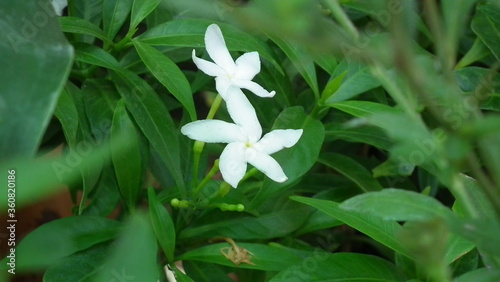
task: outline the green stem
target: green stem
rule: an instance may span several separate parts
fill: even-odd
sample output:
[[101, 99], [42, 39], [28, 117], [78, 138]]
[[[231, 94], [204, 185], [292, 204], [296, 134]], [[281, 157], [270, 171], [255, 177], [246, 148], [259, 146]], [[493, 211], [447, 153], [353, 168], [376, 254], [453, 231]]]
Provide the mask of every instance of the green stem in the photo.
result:
[[345, 12], [341, 7], [337, 0], [327, 0], [326, 2], [325, 0], [325, 5], [329, 8], [332, 13], [332, 14], [339, 24], [345, 28], [354, 38], [358, 38], [359, 34], [356, 28]]
[[[203, 150], [205, 143], [200, 141], [195, 141], [193, 148], [194, 154], [193, 176], [194, 177], [193, 182], [196, 187], [198, 186], [198, 181], [199, 165], [201, 154]], [[214, 100], [212, 104], [206, 119], [208, 120], [213, 118], [218, 110], [222, 102], [222, 98], [219, 93]]]
[[199, 193], [207, 183], [211, 180], [213, 176], [219, 172], [219, 159], [215, 160], [215, 161], [213, 166], [209, 172], [201, 182], [195, 189], [193, 192], [195, 195]]

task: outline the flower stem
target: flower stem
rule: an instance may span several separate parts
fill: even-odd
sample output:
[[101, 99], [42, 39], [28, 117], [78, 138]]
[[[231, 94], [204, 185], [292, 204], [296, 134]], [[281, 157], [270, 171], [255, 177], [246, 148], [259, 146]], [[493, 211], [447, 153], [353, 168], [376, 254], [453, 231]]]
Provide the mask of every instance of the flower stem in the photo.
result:
[[[201, 154], [203, 150], [205, 143], [200, 141], [195, 141], [194, 144], [193, 148], [194, 154], [193, 177], [193, 186], [197, 187], [194, 192], [198, 194], [198, 181], [199, 165]], [[222, 102], [222, 98], [219, 93], [214, 100], [212, 104], [206, 119], [213, 119]]]
[[339, 23], [342, 26], [348, 31], [353, 38], [358, 38], [359, 34], [355, 26], [341, 7], [338, 1], [339, 0], [329, 0], [325, 1], [325, 3], [328, 8], [332, 13], [334, 17]]
[[219, 159], [218, 159], [214, 162], [213, 166], [209, 172], [201, 182], [195, 189], [193, 192], [195, 193], [193, 194], [198, 194], [203, 188], [212, 178], [215, 174], [219, 172]]

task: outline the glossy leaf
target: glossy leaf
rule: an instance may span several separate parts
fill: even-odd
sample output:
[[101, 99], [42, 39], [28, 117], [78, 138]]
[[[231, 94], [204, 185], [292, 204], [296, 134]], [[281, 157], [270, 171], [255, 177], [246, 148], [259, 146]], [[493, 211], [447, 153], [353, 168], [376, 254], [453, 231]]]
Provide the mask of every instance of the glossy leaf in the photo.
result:
[[294, 196], [290, 199], [306, 204], [307, 204], [320, 210], [352, 227], [384, 245], [410, 258], [412, 257], [411, 253], [398, 241], [397, 234], [401, 231], [401, 227], [396, 221], [384, 220], [370, 214], [361, 213], [354, 211], [347, 211], [340, 208], [338, 203], [331, 201], [314, 199], [303, 197]]
[[171, 217], [169, 213], [165, 208], [156, 195], [153, 188], [149, 187], [148, 189], [149, 209], [149, 213], [151, 220], [153, 229], [157, 239], [161, 247], [169, 262], [174, 262], [174, 254], [176, 242], [176, 231]]
[[[2, 56], [2, 66], [5, 70], [0, 75], [0, 127], [3, 134], [0, 140], [0, 154], [4, 160], [14, 157], [33, 157], [36, 152], [55, 109], [59, 96], [68, 76], [72, 62], [73, 50], [64, 37], [53, 11], [46, 12], [41, 5], [34, 1], [24, 1], [20, 2], [2, 1], [0, 7], [3, 15], [0, 20], [2, 31], [0, 49]], [[40, 14], [44, 16], [45, 24], [42, 29], [26, 19], [33, 19], [34, 14]]]
[[[141, 167], [141, 157], [139, 145], [139, 138], [134, 125], [126, 110], [124, 101], [120, 100], [117, 105], [114, 113], [111, 131], [111, 154], [121, 196], [129, 210], [134, 210], [141, 187], [142, 170]], [[128, 150], [126, 152], [114, 150], [115, 146], [115, 142], [119, 142], [126, 138], [130, 145]]]
[[143, 80], [136, 75], [127, 71], [113, 73], [112, 77], [120, 94], [124, 100], [127, 108], [134, 118], [138, 126], [165, 163], [173, 177], [178, 187], [181, 191], [185, 188], [182, 173], [180, 166], [179, 141], [175, 136], [178, 136], [178, 132], [169, 113], [163, 103], [152, 88]]
[[404, 221], [413, 220], [426, 220], [438, 217], [446, 219], [454, 216], [451, 211], [437, 200], [429, 196], [410, 191], [406, 191], [401, 189], [385, 189], [381, 191], [362, 194], [343, 202], [339, 207], [347, 211], [354, 211], [377, 216], [386, 220]]
[[131, 14], [130, 26], [129, 29], [132, 30], [136, 28], [142, 20], [148, 16], [158, 5], [161, 1], [162, 0], [134, 0], [132, 7]]
[[101, 40], [106, 43], [110, 43], [111, 41], [106, 35], [99, 27], [92, 23], [84, 19], [79, 18], [75, 17], [60, 17], [59, 20], [63, 32], [80, 34], [93, 36]]
[[84, 44], [76, 44], [75, 60], [78, 61], [106, 68], [114, 70], [120, 69], [121, 67], [114, 57], [97, 46]]
[[196, 112], [194, 104], [192, 91], [189, 83], [185, 76], [176, 64], [171, 61], [168, 57], [150, 45], [142, 43], [134, 40], [133, 42], [136, 49], [143, 62], [144, 62], [152, 74], [181, 102], [188, 112], [192, 121], [196, 121]]
[[244, 243], [236, 242], [237, 246], [242, 247], [254, 254], [250, 261], [256, 265], [253, 265], [242, 263], [237, 266], [235, 266], [233, 262], [225, 257], [220, 250], [231, 246], [229, 243], [219, 243], [207, 245], [187, 252], [178, 257], [177, 260], [194, 260], [214, 263], [227, 266], [261, 270], [272, 271], [279, 271], [291, 265], [302, 261], [300, 257], [283, 249], [269, 246], [263, 244], [249, 243]]
[[333, 153], [322, 153], [319, 158], [318, 161], [324, 164], [342, 174], [357, 184], [360, 189], [365, 192], [373, 191], [382, 190], [383, 188], [380, 183], [376, 180], [366, 168], [351, 158], [341, 154]]
[[102, 17], [103, 24], [103, 28], [104, 32], [109, 38], [113, 39], [116, 35], [124, 23], [127, 19], [132, 7], [133, 0], [103, 0], [103, 19]]

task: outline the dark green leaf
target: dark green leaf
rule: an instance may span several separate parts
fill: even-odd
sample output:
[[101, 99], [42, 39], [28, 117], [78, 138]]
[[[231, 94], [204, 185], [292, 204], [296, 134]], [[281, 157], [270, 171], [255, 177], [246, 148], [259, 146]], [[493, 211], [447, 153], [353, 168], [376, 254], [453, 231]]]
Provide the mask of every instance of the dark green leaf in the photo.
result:
[[79, 18], [75, 17], [60, 17], [59, 20], [63, 32], [80, 34], [93, 36], [101, 40], [106, 43], [111, 43], [111, 41], [106, 35], [99, 27], [92, 23], [84, 19]]
[[90, 64], [95, 65], [114, 70], [120, 69], [121, 67], [114, 57], [97, 46], [81, 43], [75, 45], [76, 50], [75, 55], [75, 60]]
[[177, 138], [179, 132], [176, 128], [170, 115], [163, 103], [153, 89], [143, 80], [136, 75], [127, 71], [113, 73], [114, 81], [120, 94], [125, 101], [126, 107], [131, 113], [139, 127], [154, 148], [159, 154], [171, 173], [180, 191], [184, 191], [185, 188], [180, 163], [179, 142]]
[[472, 281], [491, 282], [496, 282], [500, 280], [500, 270], [490, 269], [485, 268], [481, 268], [476, 270], [475, 270], [465, 274], [453, 280], [453, 282], [468, 282]]
[[131, 10], [132, 6], [132, 0], [103, 0], [103, 19], [102, 17], [103, 24], [103, 28], [105, 33], [110, 39], [114, 38], [126, 20]]
[[373, 191], [382, 190], [383, 188], [379, 182], [375, 180], [369, 171], [363, 166], [354, 160], [344, 155], [335, 153], [322, 153], [319, 158], [318, 161], [337, 171], [347, 177], [355, 183], [357, 184], [359, 188], [365, 192]]
[[133, 43], [139, 55], [152, 74], [179, 100], [189, 113], [192, 121], [196, 121], [196, 112], [189, 82], [177, 65], [161, 52], [147, 44], [141, 43], [138, 41], [134, 40]]
[[377, 216], [386, 220], [404, 221], [413, 220], [419, 221], [432, 219], [438, 217], [446, 219], [453, 216], [451, 211], [437, 200], [431, 197], [411, 191], [407, 191], [399, 189], [394, 189], [390, 188], [377, 192], [372, 192], [359, 195], [343, 202], [339, 207], [347, 211], [354, 211]]
[[62, 258], [95, 245], [95, 244], [107, 241], [116, 237], [121, 227], [120, 223], [116, 221], [102, 217], [86, 216], [73, 216], [50, 222], [41, 226], [26, 236], [16, 248], [16, 265], [19, 270], [33, 270], [46, 268]]
[[301, 262], [301, 258], [281, 248], [273, 247], [261, 244], [249, 243], [242, 243], [236, 242], [237, 246], [242, 247], [254, 254], [250, 261], [256, 265], [253, 265], [242, 263], [237, 266], [235, 266], [233, 262], [225, 257], [221, 252], [221, 249], [229, 248], [231, 247], [229, 243], [220, 243], [204, 246], [194, 250], [188, 251], [176, 259], [179, 260], [192, 260], [210, 262], [227, 266], [237, 267], [270, 271], [279, 271], [293, 264]]
[[352, 227], [384, 245], [408, 257], [412, 257], [411, 253], [402, 245], [397, 238], [397, 234], [400, 232], [402, 227], [395, 221], [383, 220], [378, 217], [368, 214], [361, 213], [354, 211], [346, 211], [339, 208], [339, 204], [331, 201], [314, 199], [310, 198], [293, 196], [291, 199], [314, 207], [320, 210]]
[[488, 4], [478, 5], [476, 9], [476, 13], [472, 20], [472, 29], [485, 44], [495, 56], [498, 61], [500, 61], [500, 51], [498, 47], [500, 43], [500, 22], [499, 18], [500, 12], [500, 7], [492, 3], [486, 3]]
[[158, 5], [161, 1], [162, 0], [134, 0], [132, 7], [130, 25], [129, 29], [131, 30], [136, 28], [142, 20], [148, 16]]
[[[111, 129], [111, 154], [120, 191], [121, 196], [129, 210], [133, 210], [135, 207], [141, 187], [142, 170], [141, 169], [141, 157], [139, 145], [139, 138], [134, 125], [127, 113], [124, 100], [120, 100], [117, 105], [114, 113], [112, 126]], [[126, 138], [130, 145], [128, 150], [126, 152], [114, 150], [116, 144], [114, 143]]]
[[176, 233], [174, 225], [171, 217], [169, 213], [162, 204], [157, 197], [153, 188], [149, 187], [148, 190], [149, 207], [149, 211], [153, 229], [157, 239], [165, 254], [169, 262], [174, 262], [174, 254], [176, 242]]
[[[4, 70], [0, 75], [0, 114], [0, 127], [3, 134], [0, 140], [0, 154], [3, 160], [13, 157], [30, 157], [34, 156], [42, 140], [43, 135], [48, 125], [71, 67], [73, 50], [64, 37], [51, 7], [46, 7], [35, 1], [1, 1], [0, 6], [3, 15], [0, 20], [0, 26], [2, 33], [0, 42], [1, 64]], [[37, 21], [33, 22], [34, 15], [40, 15], [40, 19], [44, 19], [43, 27], [36, 25]]]
[[322, 254], [316, 251], [313, 255], [309, 256], [300, 263], [290, 266], [271, 279], [270, 282], [292, 281], [296, 281], [296, 278], [300, 277], [299, 281], [406, 281], [406, 278], [396, 266], [381, 258], [370, 255], [351, 253]]

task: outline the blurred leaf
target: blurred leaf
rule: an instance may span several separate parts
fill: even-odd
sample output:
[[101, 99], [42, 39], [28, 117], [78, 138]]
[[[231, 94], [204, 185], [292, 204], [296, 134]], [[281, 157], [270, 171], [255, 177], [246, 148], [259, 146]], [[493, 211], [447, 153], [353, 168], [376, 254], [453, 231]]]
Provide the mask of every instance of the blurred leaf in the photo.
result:
[[43, 281], [52, 282], [61, 281], [84, 282], [96, 281], [96, 275], [103, 266], [102, 264], [107, 255], [106, 248], [100, 244], [95, 246], [71, 255], [60, 260], [48, 268], [43, 277]]
[[261, 188], [257, 195], [247, 208], [250, 210], [257, 207], [274, 195], [284, 190], [305, 174], [315, 163], [324, 139], [324, 128], [321, 122], [307, 115], [302, 107], [290, 107], [281, 112], [274, 124], [272, 129], [297, 129], [301, 128], [304, 130], [302, 135], [297, 144], [291, 148], [283, 150], [273, 155], [273, 156], [282, 167], [285, 173], [288, 177], [287, 181], [283, 183], [278, 183], [266, 178], [263, 183]]
[[120, 199], [120, 195], [114, 169], [113, 167], [108, 165], [104, 168], [96, 185], [94, 189], [88, 204], [83, 211], [82, 215], [91, 215], [107, 217], [115, 210], [118, 204]]
[[136, 28], [142, 20], [144, 20], [158, 5], [161, 1], [162, 0], [134, 0], [133, 3], [131, 13], [131, 17], [129, 30], [132, 30]]
[[154, 148], [159, 154], [171, 173], [180, 191], [184, 191], [185, 187], [183, 179], [182, 171], [180, 167], [179, 142], [177, 138], [179, 134], [169, 113], [163, 103], [155, 92], [146, 82], [136, 75], [127, 71], [121, 71], [112, 74], [113, 79], [120, 94], [125, 101], [126, 107], [131, 113], [139, 127]]
[[114, 70], [120, 69], [121, 67], [114, 57], [102, 49], [96, 46], [81, 43], [79, 44], [75, 44], [76, 51], [75, 54], [75, 61], [78, 61], [106, 68]]
[[71, 149], [72, 148], [76, 148], [77, 144], [78, 128], [79, 123], [78, 118], [78, 113], [76, 108], [75, 103], [71, 95], [64, 89], [63, 90], [59, 98], [57, 106], [54, 112], [55, 115], [61, 123], [65, 137]]
[[325, 126], [325, 138], [329, 141], [338, 140], [336, 139], [344, 140], [349, 142], [367, 144], [371, 145], [380, 149], [387, 150], [393, 145], [393, 143], [382, 130], [376, 127], [371, 126], [367, 126], [351, 127], [347, 125], [344, 125], [332, 123], [326, 123]]
[[447, 239], [447, 243], [446, 250], [444, 258], [446, 263], [450, 264], [458, 260], [469, 253], [475, 248], [475, 244], [468, 240], [454, 233], [450, 233]]
[[106, 261], [103, 263], [104, 267], [99, 272], [97, 281], [106, 281], [125, 280], [156, 281], [159, 277], [157, 265], [157, 243], [153, 232], [148, 220], [143, 215], [135, 214], [129, 221], [123, 232], [111, 249]]
[[483, 268], [479, 268], [454, 279], [453, 282], [468, 282], [472, 281], [491, 282], [496, 282], [500, 280], [500, 270], [491, 269]]
[[492, 3], [488, 3], [481, 5], [476, 6], [476, 13], [473, 18], [471, 25], [472, 29], [491, 51], [498, 61], [500, 61], [500, 50], [497, 48], [500, 44], [500, 22], [499, 18], [500, 14], [500, 7]]
[[332, 93], [327, 93], [327, 97], [329, 97], [326, 101], [327, 104], [343, 101], [365, 92], [381, 85], [379, 81], [372, 76], [367, 66], [358, 62], [351, 60], [343, 60], [336, 68], [332, 75], [333, 78], [338, 77], [345, 73], [345, 78], [341, 82], [341, 86]]
[[132, 7], [133, 0], [103, 0], [103, 8], [102, 12], [103, 14], [102, 18], [103, 24], [103, 28], [105, 33], [110, 39], [114, 38], [124, 23], [127, 19]]
[[[2, 55], [1, 64], [4, 70], [0, 75], [0, 127], [2, 134], [0, 141], [0, 154], [4, 160], [14, 157], [33, 157], [39, 146], [57, 103], [58, 98], [67, 78], [71, 67], [73, 51], [61, 32], [57, 19], [51, 9], [49, 14], [43, 10], [42, 5], [34, 1], [1, 1], [0, 6], [3, 15], [0, 20], [0, 27], [2, 31], [0, 49]], [[41, 14], [46, 21], [42, 28], [27, 19], [32, 19], [35, 14]]]
[[121, 227], [120, 223], [114, 220], [101, 217], [89, 216], [73, 216], [52, 221], [39, 227], [27, 235], [16, 247], [16, 265], [19, 271], [36, 270], [40, 270], [49, 267], [60, 259], [79, 251], [86, 249], [96, 244], [107, 241], [116, 237]]
[[178, 257], [177, 260], [194, 260], [214, 263], [227, 266], [261, 270], [270, 271], [279, 271], [293, 264], [298, 263], [303, 260], [301, 258], [283, 249], [261, 244], [236, 242], [237, 246], [242, 247], [254, 254], [250, 261], [256, 265], [253, 265], [242, 263], [237, 266], [223, 255], [220, 250], [231, 246], [227, 243], [220, 243], [204, 246], [194, 250], [189, 251]]
[[92, 134], [97, 143], [105, 142], [109, 136], [114, 112], [117, 103], [120, 97], [111, 81], [103, 79], [86, 79], [82, 87], [82, 88], [85, 93], [85, 99], [84, 99], [86, 115], [88, 119]]
[[[141, 42], [153, 45], [169, 46], [192, 47], [204, 47], [204, 35], [207, 28], [213, 21], [202, 19], [181, 19], [167, 22], [150, 29], [139, 36], [138, 38]], [[278, 70], [283, 74], [282, 70], [273, 51], [262, 41], [228, 24], [218, 23], [222, 31], [227, 46], [230, 51], [235, 51], [248, 52], [257, 51], [259, 55], [265, 58]]]
[[354, 182], [362, 191], [366, 192], [373, 191], [382, 190], [383, 188], [379, 182], [375, 180], [369, 171], [363, 166], [351, 158], [341, 154], [333, 153], [322, 153], [318, 159], [318, 162], [322, 163], [327, 166], [335, 170], [348, 178]]
[[356, 196], [341, 203], [339, 207], [347, 211], [354, 211], [377, 216], [385, 220], [404, 221], [414, 220], [419, 221], [432, 219], [438, 217], [446, 219], [454, 216], [451, 211], [437, 200], [429, 196], [410, 191], [389, 188], [378, 192], [371, 192]]
[[[117, 104], [114, 114], [111, 130], [111, 137], [110, 141], [111, 145], [111, 154], [121, 196], [129, 211], [134, 210], [141, 187], [142, 170], [141, 169], [141, 157], [139, 145], [139, 138], [134, 125], [127, 113], [124, 100], [120, 100]], [[124, 152], [124, 151], [115, 150], [115, 143], [126, 138], [129, 142], [130, 146], [128, 150]]]
[[161, 247], [169, 262], [174, 263], [174, 254], [176, 242], [176, 231], [171, 217], [169, 213], [162, 204], [157, 197], [153, 188], [149, 186], [148, 190], [149, 208], [149, 212], [152, 224], [153, 229], [157, 239]]
[[356, 117], [369, 117], [370, 115], [386, 113], [393, 114], [400, 112], [398, 110], [389, 106], [378, 103], [365, 101], [344, 101], [340, 102], [333, 103], [328, 106], [330, 106], [337, 109]]
[[395, 265], [381, 258], [374, 256], [362, 254], [350, 253], [320, 254], [315, 252], [313, 256], [308, 257], [300, 263], [290, 266], [283, 270], [270, 280], [270, 282], [291, 281], [295, 281], [297, 277], [300, 277], [300, 281], [404, 281], [407, 279]]
[[365, 234], [389, 248], [410, 258], [412, 257], [411, 253], [403, 246], [401, 244], [397, 238], [397, 234], [400, 232], [402, 227], [395, 221], [383, 220], [373, 215], [361, 213], [354, 211], [347, 211], [340, 209], [338, 203], [331, 201], [308, 198], [304, 197], [292, 196], [291, 199], [314, 207], [341, 221], [355, 229]]
[[478, 38], [480, 37], [476, 38], [472, 46], [456, 65], [454, 69], [460, 69], [465, 67], [473, 63], [482, 59], [487, 56], [490, 52], [489, 50], [480, 38]]
[[187, 260], [183, 262], [183, 266], [185, 270], [189, 277], [195, 281], [200, 282], [210, 282], [214, 281], [227, 282], [232, 282], [233, 280], [229, 278], [227, 274], [217, 265], [210, 263], [195, 261]]
[[178, 66], [174, 63], [166, 56], [156, 49], [147, 44], [142, 43], [139, 41], [134, 40], [133, 42], [136, 49], [141, 58], [152, 74], [179, 100], [186, 109], [191, 117], [191, 121], [197, 120], [195, 107], [193, 99], [193, 94], [189, 82]]
[[449, 222], [451, 230], [455, 232], [459, 235], [475, 243], [487, 262], [494, 256], [497, 260], [500, 253], [500, 237], [497, 235], [500, 234], [500, 224], [496, 221], [492, 220], [468, 219], [456, 219]]
[[227, 237], [239, 240], [270, 239], [286, 236], [296, 230], [306, 221], [311, 209], [307, 207], [294, 205], [293, 208], [290, 208], [255, 217], [243, 217], [233, 218], [226, 220], [222, 220], [213, 224], [207, 224], [197, 227], [189, 227], [185, 229], [179, 234], [182, 239], [194, 238]]
[[291, 42], [286, 38], [278, 34], [273, 34], [267, 33], [267, 35], [271, 40], [275, 42], [291, 61], [308, 84], [314, 93], [317, 101], [319, 98], [319, 91], [315, 66], [313, 58], [309, 55], [307, 51], [300, 46]]
[[112, 42], [100, 28], [94, 24], [84, 19], [79, 18], [75, 17], [60, 17], [59, 20], [63, 32], [81, 34], [85, 35], [89, 35], [97, 38], [108, 44]]

